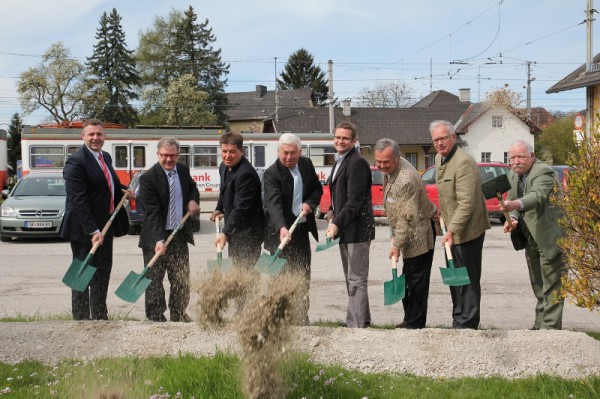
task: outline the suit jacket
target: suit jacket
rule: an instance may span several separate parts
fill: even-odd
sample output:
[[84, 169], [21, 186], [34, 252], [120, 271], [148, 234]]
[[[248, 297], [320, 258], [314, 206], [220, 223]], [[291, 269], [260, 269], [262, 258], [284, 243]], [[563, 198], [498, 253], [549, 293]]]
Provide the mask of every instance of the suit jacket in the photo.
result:
[[[139, 195], [143, 199], [144, 209], [144, 218], [138, 246], [143, 249], [148, 250], [153, 250], [157, 241], [165, 240], [165, 228], [168, 215], [169, 196], [170, 198], [168, 179], [164, 170], [160, 164], [156, 163], [140, 176]], [[199, 192], [196, 184], [191, 177], [189, 167], [182, 163], [177, 163], [176, 167], [182, 192], [182, 207], [184, 215], [187, 211], [187, 204], [191, 199], [199, 203]], [[188, 219], [182, 230], [176, 234], [183, 235], [188, 243], [194, 244], [193, 234], [191, 224]]]
[[224, 214], [224, 225], [222, 232], [228, 236], [235, 235], [241, 233], [248, 233], [260, 236], [260, 241], [262, 244], [264, 232], [264, 214], [262, 202], [262, 193], [261, 182], [255, 169], [244, 156], [241, 160], [230, 172], [222, 162], [219, 169], [220, 179], [220, 193], [216, 209]]
[[[290, 228], [296, 218], [292, 211], [294, 186], [293, 176], [287, 167], [278, 160], [266, 170], [263, 177], [264, 185], [264, 200], [266, 208], [266, 224], [265, 249], [274, 250], [279, 244], [279, 230], [283, 227]], [[303, 186], [302, 202], [307, 204], [314, 210], [320, 202], [323, 190], [322, 186], [317, 177], [316, 172], [311, 160], [305, 157], [299, 157], [298, 166], [302, 180]], [[314, 213], [306, 215], [306, 223], [315, 240], [318, 241], [318, 233]]]
[[[524, 205], [523, 218], [528, 229], [544, 255], [548, 259], [552, 259], [562, 251], [556, 241], [562, 237], [562, 229], [557, 221], [562, 215], [562, 209], [551, 202], [551, 196], [556, 195], [562, 195], [562, 190], [555, 177], [553, 169], [538, 159], [536, 159], [526, 179], [523, 197], [521, 199]], [[508, 175], [511, 186], [508, 196], [509, 200], [517, 199], [517, 193], [518, 175], [511, 170]], [[519, 217], [519, 211], [511, 213], [514, 217]]]
[[[89, 243], [91, 234], [95, 231], [102, 230], [110, 218], [110, 200], [111, 192], [102, 169], [91, 151], [84, 145], [68, 158], [63, 169], [67, 194], [66, 198], [65, 211], [61, 228], [60, 235], [65, 240]], [[119, 237], [128, 233], [128, 218], [125, 209], [121, 208], [107, 233], [107, 237], [115, 236]], [[112, 177], [115, 188], [113, 201], [115, 208], [123, 196], [121, 189], [128, 188], [122, 185], [112, 166], [112, 160], [109, 153], [102, 151], [105, 162]]]
[[416, 257], [425, 253], [434, 248], [434, 235], [431, 222], [437, 212], [436, 208], [428, 198], [424, 185], [418, 172], [406, 159], [401, 158], [397, 170], [384, 178], [384, 203], [391, 231], [392, 245], [400, 249], [404, 259]]
[[474, 159], [456, 144], [452, 151], [443, 163], [440, 154], [436, 155], [435, 162], [439, 204], [440, 211], [446, 225], [446, 228], [454, 233], [454, 244], [461, 244], [472, 240], [478, 237], [491, 227], [481, 185], [481, 179], [477, 165]]
[[339, 229], [340, 243], [358, 243], [370, 241], [375, 238], [375, 231], [371, 192], [372, 178], [370, 167], [368, 163], [355, 148], [352, 148], [337, 167], [337, 172], [330, 184], [330, 191], [334, 216], [334, 223]]

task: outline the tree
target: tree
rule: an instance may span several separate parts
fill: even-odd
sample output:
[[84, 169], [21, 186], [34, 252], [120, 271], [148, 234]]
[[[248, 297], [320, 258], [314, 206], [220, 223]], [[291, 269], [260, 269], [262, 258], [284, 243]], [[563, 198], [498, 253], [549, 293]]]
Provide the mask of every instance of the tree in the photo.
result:
[[522, 95], [511, 90], [507, 86], [490, 91], [487, 93], [484, 102], [487, 107], [502, 106], [509, 108], [523, 118], [525, 115], [525, 111], [522, 112], [518, 110], [521, 106], [523, 102], [523, 98]]
[[12, 168], [12, 172], [9, 173], [12, 175], [16, 174], [17, 168], [17, 160], [21, 160], [21, 138], [22, 120], [18, 113], [14, 113], [12, 117], [8, 132], [9, 136], [7, 143], [8, 155], [8, 163]]
[[94, 48], [94, 53], [88, 60], [89, 83], [92, 87], [90, 96], [86, 102], [86, 108], [89, 112], [88, 116], [98, 118], [105, 121], [116, 122], [130, 125], [138, 121], [136, 110], [130, 105], [130, 101], [139, 98], [134, 89], [142, 84], [132, 51], [127, 49], [125, 37], [121, 24], [121, 17], [114, 7], [109, 16], [105, 11], [100, 18], [100, 24], [95, 37], [98, 41]]
[[[155, 86], [160, 86], [165, 95], [171, 82], [190, 73], [194, 77], [200, 90], [207, 93], [208, 97], [206, 104], [209, 110], [216, 115], [218, 124], [224, 124], [226, 119], [224, 112], [227, 107], [227, 98], [224, 91], [227, 81], [225, 77], [229, 72], [229, 65], [221, 62], [221, 49], [214, 49], [212, 44], [217, 40], [208, 26], [209, 20], [205, 19], [203, 23], [197, 23], [197, 16], [191, 6], [184, 12], [172, 11], [167, 19], [158, 17], [155, 21], [153, 27], [141, 35], [137, 55], [138, 64], [143, 71], [142, 75], [147, 90], [152, 90], [156, 94]], [[153, 95], [145, 97], [156, 97]]]
[[187, 74], [176, 80], [172, 81], [164, 98], [164, 106], [166, 109], [166, 118], [168, 124], [181, 126], [184, 125], [209, 126], [214, 125], [217, 121], [217, 117], [206, 108], [206, 104], [209, 99], [209, 95], [198, 88], [196, 79], [192, 74]]
[[558, 204], [563, 207], [564, 216], [560, 221], [565, 234], [559, 242], [562, 248], [566, 267], [568, 271], [563, 278], [563, 294], [572, 296], [576, 304], [589, 310], [600, 309], [600, 184], [600, 134], [595, 133], [592, 138], [584, 140], [580, 145], [578, 153], [574, 153], [569, 163], [573, 165], [569, 172], [567, 187], [564, 196], [560, 198]]
[[545, 128], [542, 134], [539, 135], [536, 140], [536, 154], [550, 153], [553, 164], [566, 164], [572, 154], [577, 153], [577, 146], [573, 137], [573, 115], [566, 116], [552, 123]]
[[324, 106], [327, 104], [328, 88], [328, 82], [325, 78], [324, 73], [319, 66], [314, 65], [314, 58], [305, 48], [301, 48], [289, 56], [287, 63], [276, 82], [280, 89], [293, 89], [310, 88], [312, 91], [312, 99], [314, 104], [318, 106]]
[[400, 108], [407, 107], [413, 104], [416, 101], [412, 97], [413, 89], [405, 82], [378, 82], [374, 89], [364, 88], [358, 93], [357, 98], [358, 100], [363, 106], [373, 108]]
[[34, 68], [30, 68], [21, 74], [17, 84], [17, 90], [19, 94], [19, 98], [24, 115], [30, 114], [38, 109], [43, 108], [49, 112], [53, 120], [57, 122], [72, 120], [80, 113], [80, 108], [83, 101], [87, 96], [87, 87], [83, 79], [84, 75], [84, 66], [78, 61], [70, 57], [70, 51], [60, 41], [51, 45], [42, 57], [40, 65]]

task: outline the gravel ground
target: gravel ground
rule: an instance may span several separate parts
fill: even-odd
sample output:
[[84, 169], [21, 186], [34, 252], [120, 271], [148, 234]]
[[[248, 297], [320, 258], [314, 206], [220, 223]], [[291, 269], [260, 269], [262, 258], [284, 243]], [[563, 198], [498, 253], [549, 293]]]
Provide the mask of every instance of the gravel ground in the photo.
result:
[[[584, 333], [569, 331], [481, 330], [477, 331], [429, 328], [421, 330], [397, 330], [311, 327], [295, 327], [295, 347], [290, 349], [308, 353], [313, 361], [326, 364], [334, 364], [364, 372], [410, 373], [419, 376], [446, 378], [499, 376], [517, 378], [545, 374], [571, 379], [600, 375], [600, 343]], [[240, 352], [234, 333], [229, 327], [218, 330], [203, 330], [197, 324], [136, 322], [126, 321], [91, 321], [85, 322], [63, 321], [46, 321], [25, 323], [0, 323], [0, 361], [12, 364], [28, 359], [35, 360], [51, 365], [65, 359], [91, 360], [106, 357], [175, 355], [186, 353], [197, 355], [214, 355], [216, 351]]]

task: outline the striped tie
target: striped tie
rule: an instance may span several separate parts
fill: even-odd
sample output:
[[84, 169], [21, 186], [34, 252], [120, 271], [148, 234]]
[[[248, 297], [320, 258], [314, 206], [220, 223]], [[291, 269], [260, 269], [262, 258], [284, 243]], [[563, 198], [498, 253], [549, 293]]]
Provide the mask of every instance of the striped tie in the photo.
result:
[[174, 229], [177, 225], [176, 216], [176, 204], [175, 181], [175, 172], [168, 172], [169, 184], [169, 191], [170, 195], [169, 202], [169, 208], [168, 217], [170, 229]]
[[100, 162], [100, 165], [107, 182], [110, 193], [110, 212], [111, 214], [114, 210], [114, 196], [109, 172], [103, 156], [102, 152], [100, 152], [98, 158]]

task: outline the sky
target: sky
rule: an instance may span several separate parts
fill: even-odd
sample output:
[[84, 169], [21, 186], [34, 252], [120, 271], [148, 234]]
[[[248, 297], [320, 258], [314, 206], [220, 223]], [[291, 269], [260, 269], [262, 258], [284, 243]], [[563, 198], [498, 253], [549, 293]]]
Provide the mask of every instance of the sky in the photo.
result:
[[[276, 76], [282, 71], [289, 56], [302, 47], [314, 56], [315, 62], [327, 74], [328, 60], [333, 60], [333, 82], [335, 97], [341, 100], [355, 97], [363, 88], [372, 89], [379, 83], [403, 81], [411, 87], [415, 100], [435, 90], [445, 90], [457, 95], [460, 88], [470, 88], [472, 102], [483, 101], [488, 91], [506, 87], [522, 95], [525, 104], [529, 61], [531, 70], [531, 106], [566, 112], [585, 109], [585, 91], [581, 89], [546, 95], [546, 90], [586, 61], [586, 0], [362, 0], [186, 0], [20, 0], [1, 2], [2, 18], [0, 33], [0, 129], [6, 129], [13, 114], [21, 111], [16, 85], [21, 73], [40, 64], [42, 54], [54, 43], [62, 41], [74, 57], [84, 62], [92, 53], [101, 14], [116, 8], [121, 17], [128, 49], [137, 48], [139, 33], [150, 28], [157, 16], [166, 17], [172, 9], [183, 11], [191, 5], [201, 21], [207, 18], [216, 38], [214, 47], [222, 49], [222, 60], [231, 65], [226, 92], [254, 91], [256, 85], [265, 85], [270, 90], [274, 89]], [[48, 113], [41, 110], [22, 117], [25, 123], [33, 125], [49, 120]]]

